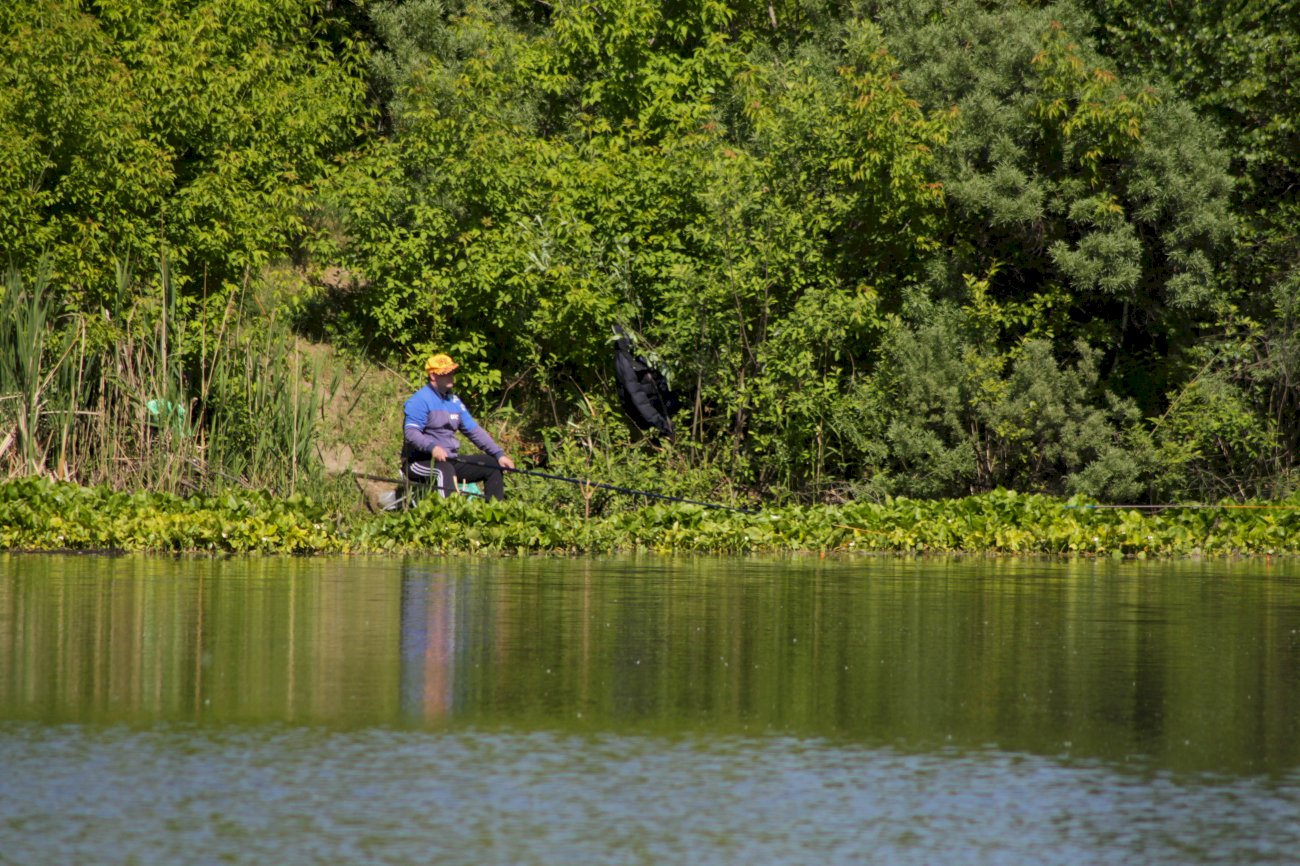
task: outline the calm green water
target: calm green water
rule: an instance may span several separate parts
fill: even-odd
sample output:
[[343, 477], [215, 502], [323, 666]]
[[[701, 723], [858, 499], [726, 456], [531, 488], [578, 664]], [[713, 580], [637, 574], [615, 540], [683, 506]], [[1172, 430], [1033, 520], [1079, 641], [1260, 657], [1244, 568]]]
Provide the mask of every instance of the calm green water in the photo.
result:
[[1300, 863], [1300, 563], [1080, 563], [968, 560], [237, 560], [0, 556], [0, 864], [348, 863], [531, 864], [1073, 864]]

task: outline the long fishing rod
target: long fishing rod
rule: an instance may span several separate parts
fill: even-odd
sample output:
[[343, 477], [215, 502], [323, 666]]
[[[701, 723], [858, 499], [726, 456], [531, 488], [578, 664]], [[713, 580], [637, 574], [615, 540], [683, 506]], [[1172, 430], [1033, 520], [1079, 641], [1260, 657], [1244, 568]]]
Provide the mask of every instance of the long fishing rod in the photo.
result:
[[1242, 509], [1253, 510], [1296, 510], [1300, 505], [1283, 505], [1223, 504], [1219, 505], [1207, 504], [1096, 504], [1073, 505], [1066, 504], [1064, 508], [1073, 509], [1098, 510], [1102, 509], [1119, 510], [1161, 510], [1168, 509], [1191, 510]]
[[706, 508], [730, 511], [745, 514], [757, 514], [755, 510], [693, 500], [661, 493], [630, 488], [599, 482], [525, 469], [506, 469], [502, 467], [503, 471], [560, 481], [588, 488], [598, 488], [626, 494], [701, 506]]
[[[699, 501], [648, 491], [639, 490], [598, 482], [523, 469], [506, 469], [502, 467], [503, 471], [561, 481], [585, 487], [600, 488], [622, 493], [700, 506], [713, 509], [726, 510], [744, 514], [758, 514], [755, 510]], [[405, 485], [421, 483], [402, 479], [352, 472], [352, 476], [377, 481]], [[461, 463], [460, 459], [452, 459], [452, 463]]]

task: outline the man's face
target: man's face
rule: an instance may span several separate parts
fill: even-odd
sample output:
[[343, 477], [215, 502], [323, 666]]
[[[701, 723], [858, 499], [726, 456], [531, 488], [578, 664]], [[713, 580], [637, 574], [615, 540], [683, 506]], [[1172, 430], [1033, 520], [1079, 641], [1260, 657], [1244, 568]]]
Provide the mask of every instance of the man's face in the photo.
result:
[[455, 374], [454, 372], [444, 374], [434, 373], [430, 373], [430, 381], [435, 390], [440, 394], [444, 395], [450, 392], [454, 385]]

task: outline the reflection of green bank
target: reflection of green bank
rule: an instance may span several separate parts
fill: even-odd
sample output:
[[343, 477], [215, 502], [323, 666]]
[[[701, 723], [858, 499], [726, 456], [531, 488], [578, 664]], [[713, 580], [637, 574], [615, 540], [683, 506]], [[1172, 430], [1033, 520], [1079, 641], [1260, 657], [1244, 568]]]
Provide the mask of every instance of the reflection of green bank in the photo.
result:
[[555, 731], [781, 735], [892, 744], [923, 751], [988, 747], [1163, 768], [1255, 773], [1300, 768], [1300, 564], [1139, 564], [877, 559], [848, 563], [707, 559], [518, 560], [450, 563], [415, 569], [399, 560], [283, 559], [212, 561], [7, 556], [0, 559], [0, 622], [11, 623], [0, 649], [0, 719], [115, 722], [164, 719], [309, 723], [336, 727], [469, 724]]

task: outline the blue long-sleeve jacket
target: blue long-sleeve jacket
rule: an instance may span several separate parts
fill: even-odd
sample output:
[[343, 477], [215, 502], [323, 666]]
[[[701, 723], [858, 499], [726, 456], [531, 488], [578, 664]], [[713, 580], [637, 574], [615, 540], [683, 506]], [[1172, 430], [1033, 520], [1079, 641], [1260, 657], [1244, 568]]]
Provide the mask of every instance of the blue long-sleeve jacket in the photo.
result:
[[478, 448], [495, 458], [500, 458], [505, 452], [473, 418], [458, 396], [451, 394], [444, 398], [430, 385], [426, 384], [405, 403], [404, 439], [415, 453], [411, 455], [414, 460], [428, 460], [434, 446], [440, 446], [452, 457], [458, 456], [459, 442], [456, 433], [460, 430]]

